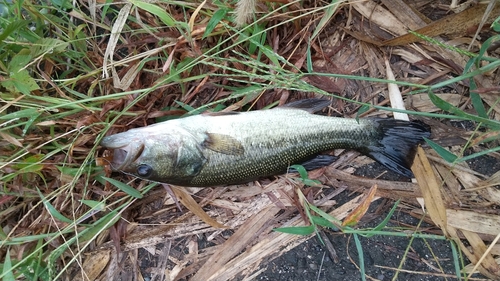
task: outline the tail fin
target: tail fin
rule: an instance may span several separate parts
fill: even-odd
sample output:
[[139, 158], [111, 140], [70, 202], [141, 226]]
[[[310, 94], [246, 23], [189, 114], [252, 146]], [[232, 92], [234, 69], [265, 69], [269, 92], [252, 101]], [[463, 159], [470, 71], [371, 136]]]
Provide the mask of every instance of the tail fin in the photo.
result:
[[428, 138], [430, 135], [430, 128], [426, 125], [422, 123], [390, 119], [372, 119], [378, 127], [379, 136], [377, 140], [367, 147], [366, 154], [390, 169], [404, 176], [411, 178], [413, 174], [409, 168], [414, 155], [416, 145], [423, 141], [424, 137]]

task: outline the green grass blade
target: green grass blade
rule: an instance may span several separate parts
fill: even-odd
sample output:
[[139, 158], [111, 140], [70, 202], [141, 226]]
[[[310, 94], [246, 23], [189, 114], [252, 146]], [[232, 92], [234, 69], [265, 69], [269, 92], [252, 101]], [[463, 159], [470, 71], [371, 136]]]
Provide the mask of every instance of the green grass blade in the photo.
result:
[[[373, 231], [380, 231], [384, 228], [385, 228], [390, 219], [395, 211], [400, 201], [401, 200], [397, 200], [394, 205], [389, 212], [382, 222], [379, 224], [374, 228], [373, 227]], [[364, 237], [371, 237], [375, 234], [367, 234], [369, 235], [364, 235]]]
[[481, 156], [496, 152], [500, 151], [500, 146], [499, 146], [497, 147], [496, 147], [485, 150], [475, 153], [469, 155], [464, 157], [462, 157], [456, 160], [457, 162], [461, 162], [470, 160]]
[[189, 113], [189, 115], [195, 115], [200, 113], [199, 109], [197, 109], [187, 104], [180, 101], [175, 100], [175, 104], [176, 103]]
[[165, 24], [170, 27], [175, 27], [176, 23], [176, 21], [162, 8], [156, 5], [138, 0], [131, 0], [130, 2], [134, 5], [150, 13], [155, 15]]
[[500, 129], [500, 122], [467, 113], [440, 98], [435, 94], [429, 91], [428, 94], [430, 99], [434, 105], [441, 109], [456, 115], [464, 118], [468, 120], [474, 121], [485, 124], [484, 125], [494, 129]]
[[262, 46], [261, 42], [265, 42], [265, 39], [266, 35], [263, 31], [265, 27], [261, 24], [253, 24], [252, 27], [252, 34], [248, 37], [243, 34], [242, 35], [242, 39], [245, 41], [241, 42], [247, 41], [249, 42], [248, 49], [248, 53], [250, 54], [254, 54], [258, 48]]
[[313, 205], [310, 205], [311, 210], [312, 210], [322, 217], [326, 220], [333, 223], [335, 226], [334, 230], [337, 231], [339, 230], [342, 223], [342, 222], [335, 218], [330, 215], [317, 207]]
[[500, 32], [500, 17], [498, 17], [492, 24], [491, 26], [494, 31], [499, 32]]
[[60, 221], [65, 222], [70, 224], [74, 221], [72, 220], [67, 218], [60, 213], [44, 196], [40, 191], [38, 188], [37, 191], [45, 207], [48, 211], [51, 216]]
[[461, 280], [461, 268], [459, 262], [460, 259], [458, 253], [456, 245], [454, 241], [452, 240], [450, 240], [450, 246], [452, 251], [453, 261], [455, 272], [457, 279], [457, 280]]
[[311, 46], [310, 41], [307, 46], [306, 55], [306, 60], [307, 72], [309, 73], [313, 73], [313, 65], [311, 51]]
[[94, 238], [101, 232], [115, 224], [121, 217], [118, 212], [117, 210], [114, 210], [107, 214], [96, 222], [90, 227], [87, 228], [79, 234], [79, 242], [89, 241]]
[[359, 260], [359, 267], [361, 276], [361, 280], [366, 281], [366, 276], [364, 260], [364, 254], [363, 250], [359, 237], [355, 232], [353, 235], [353, 236], [358, 254]]
[[300, 176], [300, 180], [306, 185], [309, 186], [315, 186], [322, 185], [320, 184], [322, 183], [317, 180], [313, 180], [309, 179], [308, 174], [305, 168], [301, 165], [295, 164], [297, 165], [291, 165], [290, 168], [294, 169], [298, 172]]
[[359, 122], [360, 115], [368, 111], [371, 107], [368, 105], [364, 105], [358, 109], [355, 119]]
[[50, 279], [48, 273], [48, 269], [43, 261], [44, 257], [44, 253], [43, 251], [45, 246], [46, 246], [43, 239], [39, 239], [36, 247], [31, 255], [19, 262], [17, 269], [29, 280], [38, 280], [49, 281]]
[[474, 79], [470, 79], [470, 96], [472, 104], [474, 108], [480, 117], [484, 118], [488, 118], [488, 116], [482, 100], [480, 95], [476, 93], [472, 92], [478, 88], [473, 80]]
[[3, 265], [2, 276], [2, 281], [15, 281], [16, 279], [12, 270], [12, 262], [10, 258], [10, 248], [9, 250], [8, 248], [5, 256], [5, 260]]
[[90, 207], [92, 209], [90, 210], [99, 211], [103, 211], [105, 208], [106, 203], [102, 201], [88, 200], [83, 199], [79, 201], [86, 205]]
[[331, 4], [329, 5], [325, 11], [323, 16], [318, 24], [315, 29], [311, 37], [311, 39], [315, 39], [320, 33], [324, 28], [326, 25], [332, 18], [337, 10], [338, 7], [341, 1], [333, 0]]
[[139, 191], [132, 187], [124, 183], [111, 178], [106, 177], [102, 176], [102, 178], [112, 184], [119, 189], [129, 195], [135, 198], [139, 199], [143, 197], [143, 196]]
[[308, 178], [308, 174], [305, 168], [301, 165], [295, 164], [297, 165], [291, 165], [290, 168], [292, 168], [296, 170], [299, 174], [301, 178], [306, 179]]
[[338, 231], [338, 229], [336, 225], [335, 225], [330, 221], [322, 217], [314, 216], [312, 216], [310, 217], [314, 224], [318, 225]]
[[207, 38], [210, 33], [212, 32], [222, 19], [224, 19], [229, 10], [224, 8], [221, 8], [217, 10], [210, 19], [208, 23], [202, 38], [203, 39]]
[[298, 235], [309, 235], [315, 232], [315, 228], [312, 224], [311, 226], [303, 226], [289, 227], [285, 227], [277, 228], [273, 229], [274, 231], [291, 234]]
[[[495, 35], [485, 40], [485, 41], [482, 45], [481, 43], [481, 47], [478, 53], [477, 59], [480, 60], [486, 60], [490, 61], [492, 59], [485, 56], [486, 54], [487, 56], [488, 50], [492, 45], [493, 44], [500, 40], [500, 35]], [[477, 64], [479, 65], [479, 60]], [[497, 60], [495, 57], [494, 60]]]
[[10, 22], [0, 35], [0, 42], [1, 42], [6, 39], [14, 32], [19, 30], [23, 28], [29, 24], [29, 21], [25, 20], [15, 20], [11, 22]]
[[[470, 96], [472, 104], [479, 116], [484, 118], [488, 118], [485, 107], [479, 94], [473, 92], [478, 88], [475, 82], [474, 77], [470, 77], [469, 80], [470, 87], [469, 92], [470, 90]], [[470, 59], [466, 64], [464, 68], [464, 73], [469, 72], [474, 65], [480, 66], [481, 60], [485, 59], [485, 55], [488, 49], [492, 43], [500, 39], [500, 36], [496, 35], [486, 40], [482, 45], [477, 57]]]
[[458, 158], [459, 157], [449, 151], [438, 144], [429, 139], [425, 138], [424, 139], [428, 145], [432, 148], [445, 160], [450, 163], [454, 163]]
[[41, 38], [31, 46], [30, 50], [31, 52], [31, 56], [36, 57], [48, 54], [62, 53], [65, 52], [70, 44], [61, 40], [53, 38]]
[[114, 210], [103, 217], [96, 222], [91, 226], [79, 232], [78, 235], [73, 236], [64, 243], [52, 251], [48, 257], [48, 265], [49, 273], [52, 277], [56, 272], [55, 265], [56, 261], [68, 248], [76, 242], [81, 243], [95, 238], [97, 234], [103, 231], [107, 228], [113, 225], [120, 217], [117, 212], [118, 211]]

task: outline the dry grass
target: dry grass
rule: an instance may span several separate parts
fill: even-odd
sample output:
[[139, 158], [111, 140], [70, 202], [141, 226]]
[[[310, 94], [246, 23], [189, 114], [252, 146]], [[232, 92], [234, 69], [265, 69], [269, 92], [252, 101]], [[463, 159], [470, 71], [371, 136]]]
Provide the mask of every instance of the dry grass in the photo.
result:
[[[399, 208], [436, 226], [432, 229], [411, 228], [386, 234], [453, 240], [471, 262], [457, 276], [464, 279], [476, 269], [489, 279], [500, 279], [500, 231], [500, 171], [487, 176], [469, 168], [467, 161], [483, 154], [498, 160], [500, 126], [498, 37], [489, 25], [500, 16], [500, 4], [461, 6], [451, 12], [449, 1], [415, 1], [410, 7], [402, 1], [343, 1], [333, 4], [326, 1], [257, 1], [249, 24], [235, 29], [232, 12], [236, 5], [214, 1], [141, 2], [133, 1], [120, 3], [87, 2], [42, 4], [24, 1], [19, 5], [0, 3], [0, 49], [0, 181], [3, 187], [0, 197], [2, 280], [75, 280], [111, 280], [116, 279], [143, 280], [138, 260], [138, 248], [160, 257], [156, 268], [150, 268], [153, 280], [231, 280], [240, 275], [250, 281], [266, 261], [281, 255], [311, 237], [274, 232], [275, 227], [304, 226], [315, 206], [341, 221], [363, 202], [385, 198], [403, 200]], [[432, 148], [419, 149], [413, 168], [417, 183], [378, 180], [353, 176], [354, 169], [372, 161], [351, 151], [335, 151], [342, 157], [333, 165], [308, 174], [322, 183], [321, 188], [305, 186], [293, 176], [287, 175], [239, 186], [175, 189], [196, 199], [197, 205], [184, 202], [191, 210], [201, 205], [211, 218], [231, 229], [230, 233], [211, 227], [188, 210], [179, 211], [175, 201], [162, 187], [109, 171], [107, 166], [95, 166], [95, 158], [108, 156], [97, 144], [103, 136], [177, 117], [189, 111], [260, 109], [297, 99], [316, 96], [333, 97], [330, 114], [390, 117], [394, 112], [410, 114], [412, 119], [420, 119], [433, 127]], [[346, 189], [362, 194], [339, 206], [335, 200]], [[377, 234], [384, 230], [343, 229], [352, 235]], [[202, 234], [216, 246], [200, 247], [197, 236]], [[376, 197], [366, 198], [363, 193], [377, 184]], [[466, 130], [456, 126], [456, 119], [469, 126]], [[410, 29], [421, 35], [408, 34]]]

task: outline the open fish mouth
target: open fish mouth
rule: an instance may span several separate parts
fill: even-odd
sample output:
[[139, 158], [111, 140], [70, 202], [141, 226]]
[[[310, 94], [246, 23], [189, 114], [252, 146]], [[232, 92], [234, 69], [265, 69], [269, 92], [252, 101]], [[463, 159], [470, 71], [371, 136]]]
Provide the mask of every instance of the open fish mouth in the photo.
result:
[[112, 169], [117, 171], [120, 170], [125, 170], [135, 161], [140, 157], [144, 149], [144, 144], [132, 144], [128, 146], [119, 148], [112, 149], [112, 160], [110, 164]]
[[112, 168], [115, 170], [118, 170], [123, 168], [127, 163], [127, 157], [129, 154], [126, 149], [125, 149], [118, 148], [113, 150], [113, 155], [112, 162], [110, 163]]
[[113, 169], [120, 170], [127, 170], [127, 167], [132, 167], [132, 163], [136, 161], [143, 153], [145, 146], [142, 142], [134, 142], [129, 145], [125, 147], [119, 148], [115, 148], [113, 152], [113, 162], [112, 160]]
[[115, 135], [106, 137], [101, 141], [100, 145], [111, 150], [112, 154], [111, 168], [114, 170], [124, 170], [133, 162], [139, 158], [144, 150], [144, 145], [142, 141], [135, 139], [130, 140], [119, 134]]

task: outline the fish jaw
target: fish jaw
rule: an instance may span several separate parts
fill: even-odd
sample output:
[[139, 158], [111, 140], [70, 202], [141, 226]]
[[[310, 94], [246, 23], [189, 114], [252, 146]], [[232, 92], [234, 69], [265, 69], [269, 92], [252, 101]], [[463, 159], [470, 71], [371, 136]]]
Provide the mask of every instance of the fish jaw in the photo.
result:
[[139, 157], [142, 153], [144, 149], [144, 143], [141, 137], [137, 137], [131, 136], [128, 132], [124, 132], [119, 134], [108, 136], [102, 139], [100, 145], [113, 151], [113, 158], [110, 164], [112, 169], [116, 171], [122, 170], [126, 170], [126, 168], [131, 166], [132, 162]]

